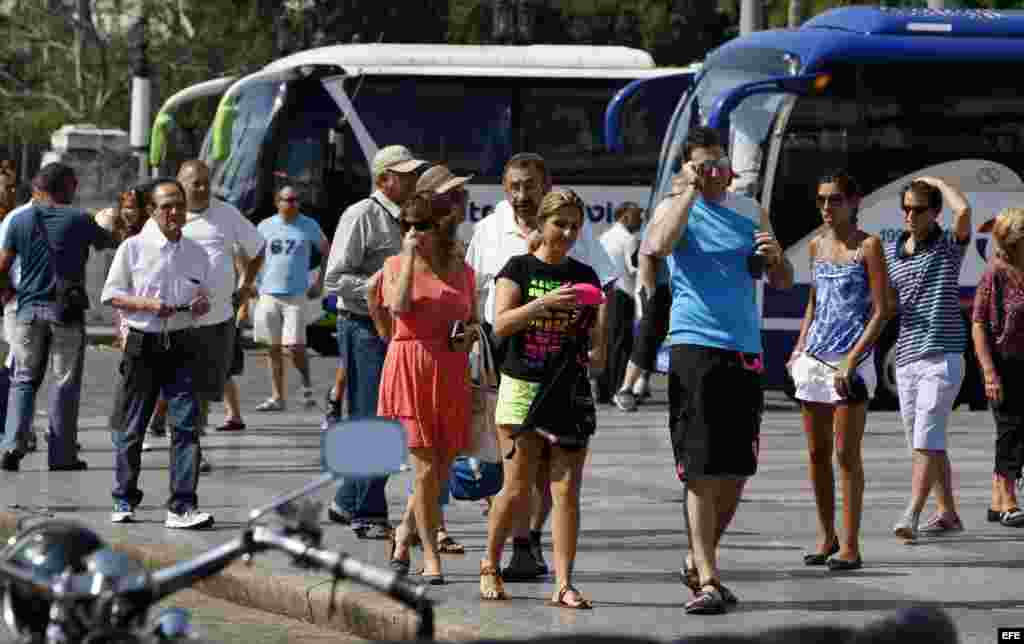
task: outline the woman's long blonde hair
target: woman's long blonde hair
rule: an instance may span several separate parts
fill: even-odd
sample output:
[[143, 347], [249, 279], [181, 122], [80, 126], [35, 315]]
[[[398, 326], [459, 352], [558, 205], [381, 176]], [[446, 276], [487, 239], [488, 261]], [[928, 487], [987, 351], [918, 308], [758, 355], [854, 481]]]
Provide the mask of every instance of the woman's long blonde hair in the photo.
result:
[[998, 215], [993, 226], [992, 236], [996, 243], [996, 256], [1009, 263], [1013, 263], [1016, 258], [1017, 245], [1024, 239], [1024, 208], [1016, 207], [1009, 207], [1001, 211]]

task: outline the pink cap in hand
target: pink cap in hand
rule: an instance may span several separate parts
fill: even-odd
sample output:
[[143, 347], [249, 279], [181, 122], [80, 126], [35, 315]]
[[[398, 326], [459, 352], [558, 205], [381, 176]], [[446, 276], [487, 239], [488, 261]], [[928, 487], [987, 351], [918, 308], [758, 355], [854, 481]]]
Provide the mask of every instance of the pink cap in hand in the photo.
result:
[[599, 306], [605, 302], [605, 294], [598, 288], [591, 284], [583, 283], [572, 284], [572, 288], [575, 293], [578, 305], [585, 306]]

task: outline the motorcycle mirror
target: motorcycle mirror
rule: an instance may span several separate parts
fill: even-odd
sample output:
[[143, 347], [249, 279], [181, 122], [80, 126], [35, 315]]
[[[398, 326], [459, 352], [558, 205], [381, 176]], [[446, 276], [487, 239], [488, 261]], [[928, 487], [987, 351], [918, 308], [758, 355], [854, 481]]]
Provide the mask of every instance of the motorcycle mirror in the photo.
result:
[[401, 424], [395, 420], [373, 417], [345, 421], [336, 425], [323, 433], [321, 444], [322, 466], [336, 477], [356, 477], [379, 476], [398, 472], [407, 458], [405, 431]]

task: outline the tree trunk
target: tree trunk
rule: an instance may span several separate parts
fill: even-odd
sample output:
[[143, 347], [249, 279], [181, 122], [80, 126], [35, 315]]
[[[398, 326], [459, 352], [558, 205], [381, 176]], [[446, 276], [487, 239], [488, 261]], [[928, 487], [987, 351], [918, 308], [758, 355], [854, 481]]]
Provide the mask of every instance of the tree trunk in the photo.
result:
[[801, 0], [789, 0], [788, 11], [788, 19], [787, 23], [789, 28], [798, 28], [803, 21], [804, 12], [803, 1]]

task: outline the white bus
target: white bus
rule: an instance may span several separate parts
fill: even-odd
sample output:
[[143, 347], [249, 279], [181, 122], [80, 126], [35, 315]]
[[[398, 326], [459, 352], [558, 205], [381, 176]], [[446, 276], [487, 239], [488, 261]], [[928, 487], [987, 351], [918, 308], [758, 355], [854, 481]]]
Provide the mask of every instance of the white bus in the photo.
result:
[[[696, 68], [658, 68], [648, 52], [622, 47], [542, 45], [492, 46], [396, 44], [349, 44], [318, 48], [285, 57], [246, 77], [217, 79], [182, 90], [166, 102], [155, 122], [150, 162], [160, 164], [175, 110], [193, 101], [221, 95], [217, 114], [205, 140], [201, 156], [214, 168], [213, 190], [256, 222], [273, 213], [272, 193], [285, 182], [299, 189], [303, 212], [317, 219], [330, 237], [342, 210], [371, 191], [370, 161], [380, 146], [407, 144], [420, 158], [448, 164], [455, 172], [473, 172], [467, 221], [458, 234], [468, 240], [473, 226], [503, 198], [499, 175], [506, 160], [515, 152], [530, 151], [544, 155], [556, 185], [573, 187], [586, 201], [595, 236], [611, 223], [614, 210], [625, 201], [647, 204], [666, 127], [680, 95]], [[605, 142], [606, 115], [614, 98], [618, 105], [643, 102], [617, 123], [618, 138], [613, 146]], [[664, 81], [639, 89], [636, 81], [663, 77]]]
[[[614, 152], [604, 142], [605, 112], [611, 99], [632, 81], [657, 76], [678, 76], [684, 85], [693, 69], [657, 68], [648, 52], [630, 48], [556, 45], [498, 46], [383, 44], [351, 44], [318, 48], [285, 57], [246, 77], [218, 79], [188, 89], [169, 99], [158, 116], [153, 141], [164, 140], [175, 110], [195, 99], [223, 93], [217, 115], [204, 144], [202, 155], [215, 169], [214, 191], [257, 221], [272, 211], [271, 193], [285, 181], [299, 186], [304, 209], [330, 234], [342, 209], [370, 192], [369, 161], [379, 147], [399, 142], [424, 159], [447, 162], [453, 170], [477, 174], [470, 191], [469, 218], [462, 236], [501, 199], [500, 170], [510, 154], [527, 150], [543, 154], [557, 183], [576, 188], [588, 203], [590, 219], [600, 227], [622, 201], [647, 202], [662, 138], [680, 90], [663, 92], [661, 101], [645, 97], [643, 113], [631, 112], [618, 147]], [[160, 150], [153, 150], [152, 161], [159, 161]]]

